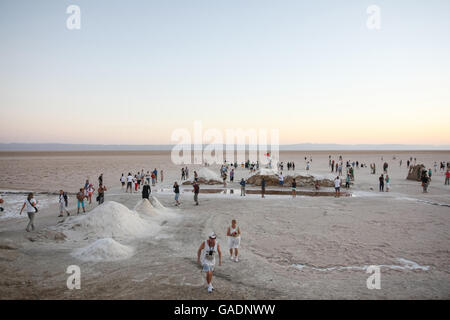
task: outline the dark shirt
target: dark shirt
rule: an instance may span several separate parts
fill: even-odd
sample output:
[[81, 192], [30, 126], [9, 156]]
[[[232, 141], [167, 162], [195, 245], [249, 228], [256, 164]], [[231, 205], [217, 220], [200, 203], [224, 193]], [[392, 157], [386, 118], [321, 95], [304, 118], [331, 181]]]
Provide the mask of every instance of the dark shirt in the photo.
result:
[[149, 186], [148, 184], [143, 186], [142, 195], [143, 198], [147, 198], [148, 199], [151, 192], [150, 184]]
[[174, 188], [174, 192], [176, 193], [180, 193], [179, 189], [179, 185], [177, 185], [172, 188]]
[[193, 186], [194, 188], [194, 193], [197, 194], [199, 193], [199, 185], [198, 184]]

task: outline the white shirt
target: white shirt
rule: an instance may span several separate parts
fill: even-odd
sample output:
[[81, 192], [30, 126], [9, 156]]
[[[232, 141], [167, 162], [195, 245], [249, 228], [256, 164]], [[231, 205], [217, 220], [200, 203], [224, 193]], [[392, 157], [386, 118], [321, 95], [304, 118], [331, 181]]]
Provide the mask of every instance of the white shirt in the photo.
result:
[[[218, 251], [217, 252], [217, 247], [218, 241], [216, 240], [215, 246], [211, 248], [208, 244], [208, 240], [205, 240], [205, 246], [203, 250], [201, 260], [202, 264], [213, 266], [215, 265], [215, 255]], [[208, 254], [211, 253], [213, 254]]]
[[133, 178], [130, 174], [127, 178], [128, 183], [129, 182], [132, 182], [133, 180]]
[[125, 176], [121, 176], [121, 177], [120, 181], [123, 182], [125, 182]]
[[25, 202], [26, 204], [26, 209], [28, 213], [33, 213], [35, 212], [35, 208], [31, 205], [33, 204], [36, 205], [36, 200], [33, 198], [30, 200], [27, 199]]
[[340, 179], [335, 179], [334, 184], [335, 182], [335, 186], [336, 188], [340, 187], [341, 182]]

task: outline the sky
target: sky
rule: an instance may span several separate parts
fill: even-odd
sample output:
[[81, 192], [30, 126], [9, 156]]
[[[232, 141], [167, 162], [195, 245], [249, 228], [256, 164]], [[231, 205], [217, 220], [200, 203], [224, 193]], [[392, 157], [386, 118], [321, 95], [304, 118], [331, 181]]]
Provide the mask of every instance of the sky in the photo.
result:
[[[310, 1], [290, 0], [148, 0], [144, 1], [84, 0], [0, 0], [0, 142], [108, 144], [170, 144], [172, 132], [183, 127], [193, 132], [194, 121], [201, 121], [204, 129], [278, 129], [280, 144], [309, 143], [370, 144], [450, 144], [450, 1], [446, 0], [385, 0]], [[81, 10], [81, 29], [68, 30], [66, 7], [76, 4]], [[377, 5], [381, 10], [380, 30], [369, 29], [366, 25], [369, 5]]]

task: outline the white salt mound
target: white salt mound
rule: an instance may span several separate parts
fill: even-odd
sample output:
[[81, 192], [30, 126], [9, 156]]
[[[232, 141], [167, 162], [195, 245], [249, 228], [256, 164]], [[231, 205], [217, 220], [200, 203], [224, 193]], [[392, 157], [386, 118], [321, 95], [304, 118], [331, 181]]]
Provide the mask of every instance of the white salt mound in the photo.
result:
[[59, 231], [63, 231], [69, 239], [83, 239], [91, 237], [98, 238], [116, 238], [120, 237], [129, 239], [130, 238], [143, 237], [150, 236], [159, 231], [160, 227], [156, 222], [151, 221], [141, 218], [137, 212], [130, 210], [122, 204], [112, 201], [108, 201], [92, 210], [88, 214], [72, 218], [67, 219], [62, 225], [58, 227]]
[[159, 201], [156, 197], [152, 196], [151, 197], [150, 195], [149, 200], [151, 204], [155, 209], [160, 209], [158, 210], [165, 209], [166, 209]]
[[134, 209], [134, 211], [138, 212], [138, 213], [150, 216], [157, 216], [159, 215], [148, 199], [141, 199], [137, 204]]
[[278, 170], [274, 169], [264, 168], [260, 168], [253, 174], [251, 175], [266, 175], [264, 176], [278, 175]]
[[219, 174], [216, 173], [207, 168], [201, 168], [198, 172], [198, 173], [199, 178], [203, 178], [206, 180], [215, 180], [220, 181], [222, 180], [219, 175]]
[[114, 261], [126, 259], [130, 258], [134, 253], [134, 248], [124, 245], [123, 245], [111, 238], [106, 238], [98, 240], [84, 248], [76, 249], [72, 252], [72, 256], [84, 261]]

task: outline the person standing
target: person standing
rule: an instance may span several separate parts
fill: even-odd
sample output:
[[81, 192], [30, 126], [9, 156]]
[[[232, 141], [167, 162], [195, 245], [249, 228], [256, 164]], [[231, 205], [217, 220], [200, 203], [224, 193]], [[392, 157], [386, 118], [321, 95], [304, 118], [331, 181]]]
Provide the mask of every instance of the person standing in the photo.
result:
[[386, 192], [389, 192], [390, 190], [390, 179], [389, 175], [386, 175], [385, 181], [386, 183]]
[[185, 177], [187, 181], [189, 178], [189, 170], [187, 166], [185, 168]]
[[92, 197], [95, 191], [95, 189], [91, 183], [88, 188], [87, 198], [89, 202], [89, 205], [93, 204], [92, 203]]
[[219, 257], [219, 266], [223, 265], [222, 264], [222, 254], [220, 249], [220, 245], [216, 242], [216, 236], [214, 232], [212, 232], [207, 240], [204, 241], [200, 246], [197, 253], [197, 261], [202, 267], [202, 272], [206, 272], [206, 281], [208, 285], [208, 291], [210, 294], [213, 290], [212, 281], [215, 264], [215, 254], [217, 253]]
[[[1, 197], [0, 195], [0, 204], [1, 206], [4, 202], [4, 201]], [[4, 210], [4, 208], [0, 206], [0, 212], [3, 212]]]
[[185, 170], [183, 166], [181, 169], [181, 181], [185, 180]]
[[[99, 185], [103, 184], [103, 174], [102, 172], [98, 178]], [[88, 181], [87, 183], [89, 184]]]
[[[240, 245], [241, 235], [241, 231], [235, 219], [233, 219], [229, 228], [228, 226], [227, 232], [228, 240], [228, 244], [230, 255], [230, 260], [237, 262], [238, 262], [238, 250]], [[234, 251], [235, 258], [233, 260], [233, 249]]]
[[244, 179], [242, 178], [240, 182], [241, 190], [241, 196], [245, 196], [246, 194], [245, 189], [246, 183]]
[[178, 183], [175, 180], [173, 187], [173, 188], [175, 195], [176, 206], [179, 206], [180, 204], [179, 200], [180, 192]]
[[265, 194], [266, 182], [263, 176], [261, 183], [261, 192], [262, 198], [265, 198]]
[[448, 168], [445, 174], [445, 185], [450, 185], [450, 171]]
[[428, 190], [429, 181], [430, 181], [426, 173], [426, 172], [422, 175], [421, 182], [422, 180], [423, 193], [428, 193], [428, 192], [427, 188]]
[[279, 184], [282, 188], [284, 185], [284, 178], [282, 172], [281, 172], [279, 176]]
[[194, 201], [196, 205], [199, 205], [198, 199], [199, 189], [199, 185], [198, 183], [194, 181], [193, 186], [194, 197]]
[[164, 177], [163, 171], [162, 169], [160, 173], [161, 179], [160, 180], [162, 184]]
[[155, 168], [153, 172], [155, 177], [155, 181], [157, 184], [158, 180], [158, 172], [156, 168]]
[[381, 176], [379, 178], [379, 190], [380, 192], [384, 192], [384, 176], [382, 173]]
[[292, 184], [292, 197], [295, 198], [296, 196], [296, 190], [297, 184], [295, 179], [294, 177]]
[[77, 198], [77, 214], [79, 214], [80, 208], [81, 206], [83, 210], [83, 213], [85, 213], [85, 210], [84, 199], [88, 197], [85, 194], [83, 189], [81, 187], [80, 190], [77, 194], [76, 196]]
[[335, 191], [335, 197], [340, 197], [340, 191], [341, 181], [339, 176], [338, 175], [334, 181]]
[[231, 169], [230, 174], [230, 182], [232, 183], [234, 180], [234, 169]]
[[38, 211], [37, 206], [38, 202], [34, 199], [34, 197], [33, 193], [29, 193], [26, 200], [23, 205], [21, 209], [20, 214], [21, 215], [25, 207], [26, 207], [27, 213], [29, 220], [29, 222], [26, 228], [26, 232], [30, 232], [30, 228], [33, 232], [35, 229], [34, 223], [35, 215]]
[[147, 181], [145, 181], [142, 191], [142, 198], [145, 199], [149, 199], [149, 195], [151, 194], [151, 190], [150, 186]]
[[350, 188], [350, 179], [351, 181], [350, 176], [350, 175], [351, 174], [347, 173], [346, 180], [345, 188], [348, 189]]
[[66, 212], [68, 217], [70, 214], [67, 209], [68, 203], [68, 198], [67, 193], [66, 193], [62, 190], [60, 190], [59, 199], [58, 198], [59, 207], [59, 211], [60, 213], [58, 217], [63, 217], [63, 213]]
[[151, 174], [152, 186], [155, 186], [156, 182], [156, 175], [153, 171]]
[[122, 175], [120, 179], [121, 185], [121, 186], [122, 191], [125, 185], [126, 179], [123, 173], [122, 174]]
[[129, 189], [131, 194], [132, 192], [133, 176], [132, 177], [131, 173], [128, 173], [127, 180], [127, 184], [126, 191], [127, 193]]
[[98, 193], [97, 200], [99, 204], [100, 205], [104, 203], [104, 194], [106, 190], [107, 192], [107, 188], [105, 186], [101, 185], [100, 184], [98, 190], [97, 188]]
[[136, 177], [136, 190], [137, 192], [139, 188], [140, 191], [141, 181], [141, 175], [139, 171], [135, 177]]

